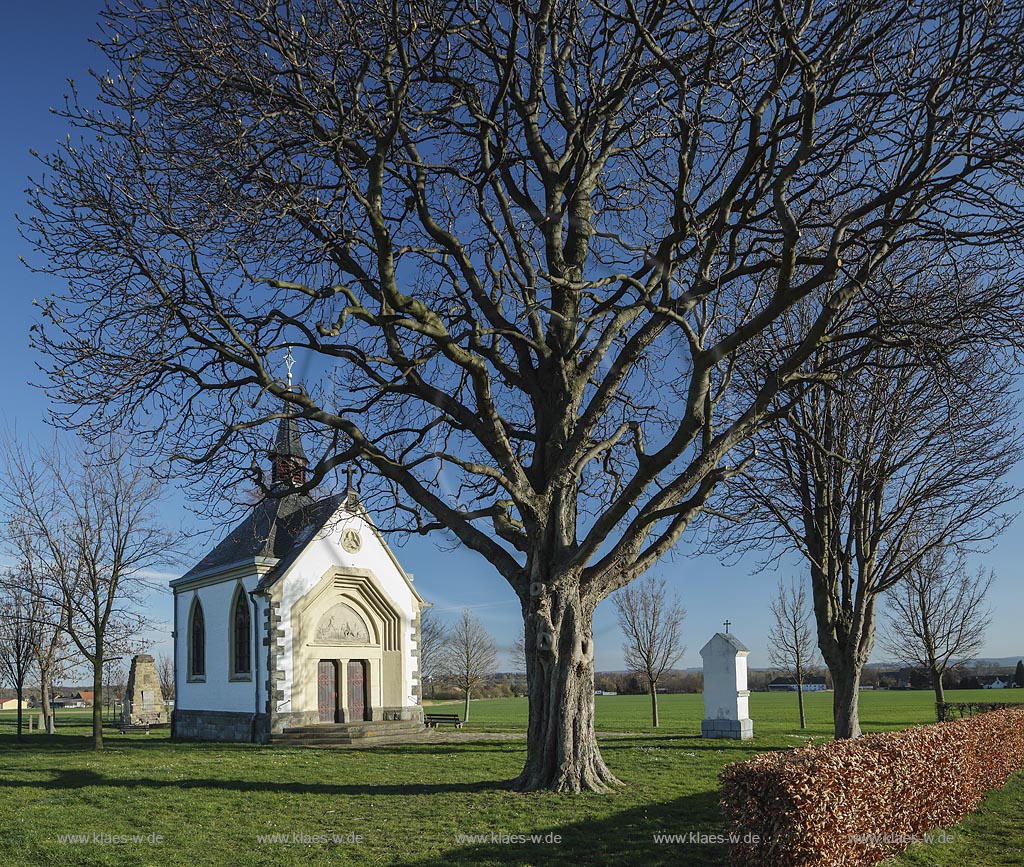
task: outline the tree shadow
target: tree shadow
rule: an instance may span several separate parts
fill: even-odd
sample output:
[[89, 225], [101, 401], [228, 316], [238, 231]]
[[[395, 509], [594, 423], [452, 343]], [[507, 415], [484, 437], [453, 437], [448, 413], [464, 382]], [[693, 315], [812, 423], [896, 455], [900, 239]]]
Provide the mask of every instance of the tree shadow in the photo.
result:
[[[63, 791], [90, 789], [124, 792], [174, 790], [316, 796], [442, 796], [451, 807], [450, 816], [465, 817], [465, 832], [456, 826], [450, 838], [433, 841], [433, 854], [406, 860], [396, 853], [393, 863], [405, 867], [482, 867], [498, 863], [527, 867], [541, 863], [568, 867], [614, 865], [725, 867], [730, 847], [715, 837], [726, 833], [715, 788], [662, 802], [640, 804], [607, 815], [537, 828], [534, 820], [523, 820], [522, 827], [515, 827], [516, 809], [496, 814], [493, 827], [483, 829], [460, 796], [508, 792], [508, 781], [444, 782], [389, 784], [260, 780], [197, 777], [189, 779], [117, 778], [92, 768], [71, 769], [50, 763], [44, 768], [31, 768], [31, 779], [11, 779], [10, 768], [0, 776], [0, 787]], [[375, 751], [391, 755], [493, 752], [501, 745], [489, 742], [485, 748], [468, 750], [461, 744], [411, 745], [385, 745]], [[691, 751], [721, 749], [721, 745], [688, 735], [668, 735], [654, 740], [654, 746]], [[116, 742], [125, 752], [171, 746], [167, 739], [135, 737]], [[612, 751], [653, 745], [650, 736], [602, 740], [601, 749]], [[62, 751], [86, 752], [92, 748], [86, 736], [57, 736], [50, 739]], [[277, 749], [243, 744], [188, 742], [189, 751]], [[593, 809], [593, 796], [578, 796], [581, 813]], [[533, 813], [531, 801], [540, 796], [522, 794], [524, 814]], [[40, 755], [46, 755], [52, 747], [40, 737], [34, 743]], [[655, 835], [683, 835], [684, 839], [658, 840]], [[530, 838], [522, 841], [508, 836], [521, 834]], [[614, 806], [616, 795], [608, 795], [608, 803]], [[471, 836], [483, 833], [487, 839]]]
[[296, 781], [282, 782], [250, 779], [238, 780], [218, 778], [158, 779], [144, 777], [122, 778], [110, 777], [91, 769], [44, 768], [35, 770], [34, 774], [51, 774], [50, 779], [14, 780], [0, 778], [0, 784], [5, 788], [34, 788], [66, 791], [93, 787], [106, 789], [145, 790], [173, 789], [230, 791], [247, 793], [262, 792], [266, 793], [334, 796], [357, 795], [422, 795], [450, 793], [477, 793], [507, 790], [507, 783], [490, 781], [454, 783], [364, 784], [331, 784]]
[[[419, 859], [395, 861], [403, 867], [486, 867], [497, 863], [519, 867], [532, 867], [536, 864], [597, 867], [609, 865], [642, 865], [646, 867], [677, 867], [682, 864], [697, 867], [723, 867], [728, 863], [730, 846], [725, 841], [727, 832], [719, 806], [717, 790], [684, 796], [667, 802], [645, 804], [606, 816], [532, 830], [516, 827], [509, 819], [483, 833], [484, 840], [473, 836], [482, 834], [478, 827], [468, 827], [462, 840], [457, 832], [442, 853]], [[657, 839], [661, 835], [677, 835], [675, 839]], [[511, 839], [517, 834], [523, 834], [527, 840]]]

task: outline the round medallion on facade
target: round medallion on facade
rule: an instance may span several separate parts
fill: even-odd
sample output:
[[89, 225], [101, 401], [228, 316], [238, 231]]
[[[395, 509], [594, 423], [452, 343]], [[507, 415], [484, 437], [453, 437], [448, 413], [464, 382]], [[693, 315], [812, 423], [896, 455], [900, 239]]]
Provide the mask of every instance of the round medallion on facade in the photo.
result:
[[359, 532], [354, 529], [347, 529], [343, 531], [341, 538], [341, 543], [344, 550], [350, 553], [356, 553], [361, 547], [361, 538]]

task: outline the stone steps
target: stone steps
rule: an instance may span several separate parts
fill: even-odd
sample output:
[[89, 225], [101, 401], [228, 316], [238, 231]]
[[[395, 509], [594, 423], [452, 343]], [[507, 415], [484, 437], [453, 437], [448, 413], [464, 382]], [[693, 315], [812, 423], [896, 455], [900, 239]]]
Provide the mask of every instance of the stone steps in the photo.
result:
[[421, 722], [413, 720], [406, 721], [385, 721], [326, 724], [302, 726], [284, 729], [283, 733], [273, 735], [270, 741], [274, 744], [316, 746], [346, 745], [363, 742], [399, 743], [405, 738], [422, 734], [426, 729]]

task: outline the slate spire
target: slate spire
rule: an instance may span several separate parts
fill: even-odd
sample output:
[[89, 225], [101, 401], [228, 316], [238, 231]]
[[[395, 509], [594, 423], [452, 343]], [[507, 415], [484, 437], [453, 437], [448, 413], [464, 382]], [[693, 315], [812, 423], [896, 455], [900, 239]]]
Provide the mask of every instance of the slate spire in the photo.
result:
[[285, 408], [286, 415], [280, 420], [276, 437], [273, 445], [267, 454], [272, 462], [272, 485], [298, 486], [305, 483], [308, 459], [303, 447], [296, 417], [290, 414], [290, 409], [286, 403]]

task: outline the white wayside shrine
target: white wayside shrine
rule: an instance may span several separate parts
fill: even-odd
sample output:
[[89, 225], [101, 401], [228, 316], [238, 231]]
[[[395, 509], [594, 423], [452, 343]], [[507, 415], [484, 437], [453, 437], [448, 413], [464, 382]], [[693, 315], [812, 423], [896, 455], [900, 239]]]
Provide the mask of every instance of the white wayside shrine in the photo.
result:
[[753, 737], [753, 722], [748, 715], [747, 662], [748, 649], [731, 634], [718, 632], [714, 635], [700, 651], [703, 662], [703, 691], [705, 715], [701, 725], [702, 738], [714, 738], [749, 739]]
[[[171, 720], [174, 738], [262, 742], [325, 736], [324, 725], [340, 736], [397, 735], [422, 730], [418, 656], [420, 613], [425, 603], [361, 505], [351, 483], [345, 494], [316, 501], [299, 491], [265, 499], [188, 573], [173, 582], [176, 707]], [[272, 462], [272, 484], [279, 494], [305, 482], [308, 463], [294, 417], [284, 417], [269, 455]]]

